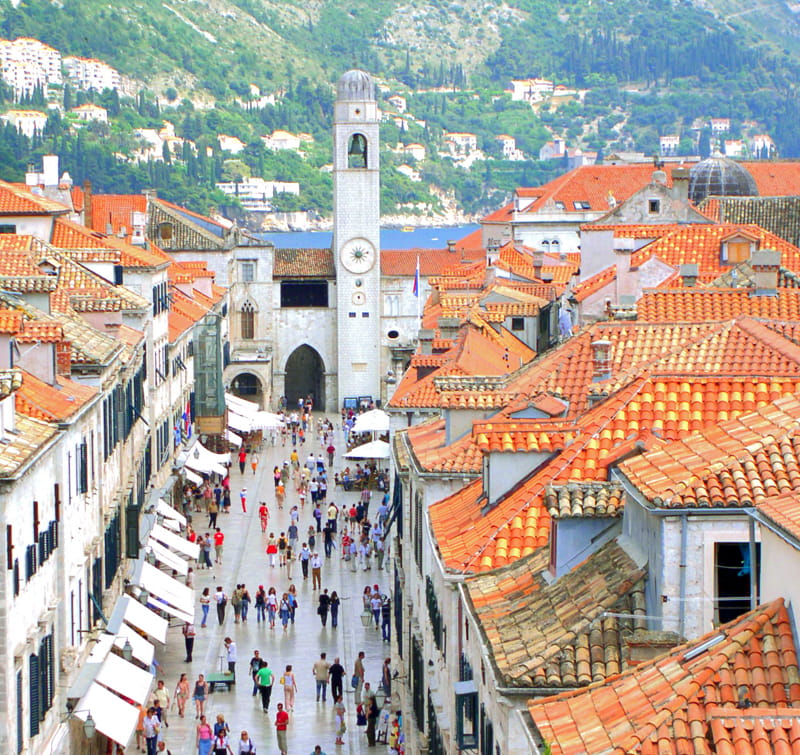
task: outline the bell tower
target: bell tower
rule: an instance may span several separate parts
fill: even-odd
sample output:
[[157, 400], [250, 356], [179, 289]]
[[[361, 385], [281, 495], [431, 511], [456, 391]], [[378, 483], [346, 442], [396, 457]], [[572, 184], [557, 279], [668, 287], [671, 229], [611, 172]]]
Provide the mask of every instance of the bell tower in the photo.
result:
[[333, 202], [334, 216], [333, 245], [337, 276], [337, 376], [339, 409], [345, 397], [370, 396], [380, 398], [380, 188], [379, 165], [379, 116], [373, 81], [367, 72], [351, 69], [341, 77], [337, 85], [337, 96], [334, 108]]

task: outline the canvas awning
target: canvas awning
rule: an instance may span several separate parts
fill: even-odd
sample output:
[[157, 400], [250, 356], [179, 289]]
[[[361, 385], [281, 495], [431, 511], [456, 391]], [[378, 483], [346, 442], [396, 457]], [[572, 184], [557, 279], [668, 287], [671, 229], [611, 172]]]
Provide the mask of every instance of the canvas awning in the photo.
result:
[[155, 613], [129, 595], [124, 595], [118, 600], [107, 625], [107, 631], [122, 636], [127, 633], [126, 624], [136, 628], [163, 644], [166, 640], [168, 621]]
[[251, 432], [252, 426], [251, 418], [235, 413], [229, 410], [227, 416], [227, 426], [238, 432], [247, 433]]
[[190, 447], [179, 455], [178, 462], [195, 471], [208, 474], [213, 473], [223, 476], [227, 473], [226, 465], [230, 460], [229, 454], [217, 454], [204, 447], [196, 437]]
[[186, 526], [187, 522], [186, 517], [168, 504], [162, 499], [158, 499], [156, 506], [156, 511], [164, 517], [178, 521], [182, 526]]
[[254, 415], [260, 408], [258, 404], [241, 398], [229, 393], [225, 393], [225, 403], [229, 410], [235, 412], [240, 415], [247, 417]]
[[177, 521], [167, 518], [163, 518], [162, 525], [168, 529], [177, 533], [181, 532], [180, 531], [180, 525]]
[[143, 559], [139, 559], [134, 566], [133, 574], [130, 579], [131, 583], [147, 590], [153, 600], [165, 602], [193, 617], [194, 603], [194, 590], [190, 588], [148, 563]]
[[139, 709], [123, 700], [118, 696], [101, 685], [95, 682], [90, 687], [84, 696], [80, 699], [75, 708], [75, 716], [84, 722], [90, 714], [95, 723], [97, 730], [126, 749], [135, 731], [139, 716]]
[[99, 638], [88, 659], [87, 664], [97, 657], [99, 663], [108, 654], [112, 645], [120, 650], [124, 648], [126, 641], [130, 644], [133, 658], [148, 667], [152, 662], [154, 654], [154, 646], [131, 628], [122, 628], [120, 635], [109, 634], [102, 634]]
[[[151, 551], [157, 560], [172, 569], [183, 575], [188, 574], [188, 565], [187, 561], [171, 551], [156, 540], [150, 537], [145, 546], [145, 552]], [[173, 520], [168, 520], [166, 524]]]
[[225, 433], [225, 437], [227, 441], [236, 446], [241, 446], [242, 442], [242, 438], [234, 432], [226, 428]]
[[180, 536], [170, 531], [158, 524], [154, 524], [149, 533], [150, 537], [154, 538], [172, 550], [192, 559], [197, 559], [199, 555], [199, 546]]
[[390, 447], [388, 443], [384, 441], [377, 440], [364, 444], [353, 449], [344, 455], [346, 459], [384, 459], [390, 457]]
[[154, 678], [151, 673], [127, 661], [113, 653], [109, 653], [99, 669], [95, 681], [112, 690], [140, 704], [144, 703], [150, 693]]
[[251, 429], [272, 429], [282, 427], [284, 423], [280, 416], [271, 412], [259, 411], [251, 418]]
[[185, 466], [181, 471], [183, 473], [187, 480], [198, 486], [203, 485], [203, 478]]

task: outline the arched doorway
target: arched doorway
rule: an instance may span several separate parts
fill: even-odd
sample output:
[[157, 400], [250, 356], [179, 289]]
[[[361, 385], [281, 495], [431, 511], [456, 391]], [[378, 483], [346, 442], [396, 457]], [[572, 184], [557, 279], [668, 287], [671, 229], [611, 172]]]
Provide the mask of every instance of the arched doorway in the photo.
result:
[[305, 398], [310, 395], [315, 407], [325, 407], [324, 382], [324, 363], [318, 352], [313, 348], [307, 345], [302, 345], [295, 349], [287, 360], [285, 371], [285, 393], [289, 407], [296, 406], [299, 397]]
[[236, 396], [258, 404], [260, 408], [262, 404], [263, 393], [261, 381], [258, 376], [248, 372], [237, 374], [231, 381], [231, 393]]

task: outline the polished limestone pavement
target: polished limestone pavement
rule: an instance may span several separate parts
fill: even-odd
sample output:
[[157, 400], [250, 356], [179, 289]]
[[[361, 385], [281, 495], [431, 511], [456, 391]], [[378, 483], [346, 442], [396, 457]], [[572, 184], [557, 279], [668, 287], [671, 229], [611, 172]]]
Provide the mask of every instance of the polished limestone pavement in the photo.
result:
[[[309, 755], [318, 743], [326, 754], [387, 753], [385, 743], [368, 748], [364, 727], [357, 727], [354, 694], [348, 685], [358, 651], [365, 651], [366, 680], [377, 689], [384, 659], [389, 656], [389, 643], [381, 641], [381, 631], [361, 625], [362, 593], [366, 585], [380, 584], [381, 593], [389, 591], [391, 574], [385, 561], [384, 571], [353, 569], [336, 551], [330, 559], [325, 559], [320, 535], [316, 543], [323, 560], [322, 585], [342, 597], [338, 629], [323, 628], [316, 613], [318, 592], [302, 576], [299, 562], [294, 563], [290, 580], [284, 568], [270, 568], [257, 511], [260, 499], [268, 502], [270, 517], [267, 533], [287, 530], [290, 510], [299, 499], [290, 480], [283, 510], [278, 510], [274, 497], [273, 468], [289, 458], [291, 444], [281, 447], [279, 439], [276, 447], [264, 442], [255, 476], [248, 464], [243, 475], [234, 462], [231, 477], [232, 513], [219, 515], [218, 524], [225, 535], [223, 563], [210, 570], [196, 570], [195, 591], [197, 599], [206, 585], [214, 592], [220, 583], [230, 596], [236, 584], [244, 582], [253, 598], [259, 584], [275, 587], [279, 595], [294, 582], [298, 595], [297, 622], [284, 632], [278, 619], [274, 630], [266, 623], [258, 624], [252, 604], [247, 623], [235, 624], [232, 606], [228, 603], [224, 625], [218, 625], [213, 600], [207, 628], [201, 630], [199, 602], [196, 611], [197, 635], [191, 664], [184, 662], [184, 645], [180, 624], [171, 623], [166, 646], [156, 648], [156, 656], [163, 669], [157, 676], [164, 679], [171, 696], [181, 673], [186, 672], [192, 689], [197, 676], [227, 667], [223, 640], [228, 635], [238, 644], [237, 683], [230, 691], [217, 690], [207, 699], [206, 714], [210, 723], [221, 712], [231, 727], [230, 743], [236, 754], [241, 730], [248, 730], [259, 754], [279, 753], [274, 723], [277, 702], [283, 702], [283, 690], [277, 683], [287, 663], [293, 665], [299, 687], [287, 734], [290, 755]], [[324, 651], [330, 663], [338, 655], [345, 670], [345, 699], [347, 726], [344, 745], [335, 745], [335, 724], [330, 689], [327, 703], [316, 702], [312, 665]], [[188, 701], [185, 718], [179, 718], [174, 704], [168, 714], [169, 728], [162, 728], [163, 738], [173, 755], [197, 753], [194, 702]], [[254, 697], [247, 667], [256, 648], [276, 674], [269, 714], [263, 713], [259, 697]], [[346, 444], [334, 417], [336, 457], [329, 476], [344, 466], [340, 454]], [[339, 490], [327, 494], [340, 508], [356, 502], [360, 494]], [[310, 501], [300, 513], [300, 543], [313, 519]], [[316, 455], [321, 449], [317, 437], [298, 450], [301, 465], [311, 449]], [[194, 512], [193, 525], [198, 532], [207, 532], [207, 515]], [[243, 515], [238, 496], [243, 485], [247, 488], [247, 513]], [[373, 518], [382, 495], [374, 490], [369, 512]], [[126, 752], [136, 752], [136, 743], [132, 741]]]

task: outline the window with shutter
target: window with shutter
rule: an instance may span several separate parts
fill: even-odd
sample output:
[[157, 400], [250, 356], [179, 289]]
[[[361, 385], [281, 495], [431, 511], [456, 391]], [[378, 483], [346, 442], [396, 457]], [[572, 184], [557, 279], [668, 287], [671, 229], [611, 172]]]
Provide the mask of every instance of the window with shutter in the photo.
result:
[[39, 660], [37, 655], [33, 654], [29, 656], [29, 728], [31, 737], [38, 735], [40, 723], [40, 686], [38, 682], [39, 678]]
[[16, 671], [16, 697], [17, 713], [16, 717], [17, 735], [17, 753], [22, 753], [24, 746], [24, 732], [23, 685], [23, 679], [22, 670]]

